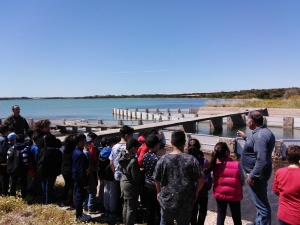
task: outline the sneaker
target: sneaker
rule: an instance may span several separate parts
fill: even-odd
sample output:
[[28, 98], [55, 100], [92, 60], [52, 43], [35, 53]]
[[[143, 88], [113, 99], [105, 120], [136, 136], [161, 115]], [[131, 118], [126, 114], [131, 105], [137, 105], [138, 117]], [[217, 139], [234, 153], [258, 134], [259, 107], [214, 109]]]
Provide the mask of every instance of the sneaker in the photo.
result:
[[77, 221], [82, 222], [86, 222], [90, 220], [91, 218], [91, 216], [89, 215], [83, 214], [82, 216], [76, 219]]
[[99, 210], [93, 209], [89, 209], [88, 213], [91, 214], [98, 214], [101, 212]]

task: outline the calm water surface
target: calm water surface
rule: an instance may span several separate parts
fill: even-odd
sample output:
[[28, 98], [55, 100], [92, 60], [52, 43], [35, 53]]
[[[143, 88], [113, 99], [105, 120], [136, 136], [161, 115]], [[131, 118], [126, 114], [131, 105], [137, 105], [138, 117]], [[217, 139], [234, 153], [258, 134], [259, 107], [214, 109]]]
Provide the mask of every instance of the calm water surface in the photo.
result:
[[[131, 108], [129, 109], [137, 108], [141, 109], [150, 108], [159, 108], [164, 109], [168, 108], [173, 109], [180, 108], [184, 109], [189, 108], [197, 108], [205, 106], [206, 102], [213, 100], [211, 99], [174, 98], [114, 98], [110, 99], [52, 99], [44, 100], [46, 99], [18, 100], [0, 100], [0, 118], [5, 118], [11, 114], [11, 107], [17, 103], [21, 108], [21, 115], [27, 118], [41, 119], [44, 118], [55, 119], [68, 118], [91, 119], [95, 119], [112, 120], [117, 119], [112, 113], [113, 108]], [[212, 133], [210, 132], [208, 123], [199, 123], [198, 128], [198, 133], [229, 137], [236, 137], [236, 131], [239, 129], [243, 131], [247, 134], [251, 132], [248, 128], [244, 127], [228, 129], [226, 124], [223, 125], [223, 131], [218, 133]], [[300, 139], [300, 130], [285, 130], [281, 128], [271, 128], [277, 139], [288, 138], [295, 138]], [[220, 99], [218, 100], [214, 99], [214, 101], [222, 102], [225, 101]]]

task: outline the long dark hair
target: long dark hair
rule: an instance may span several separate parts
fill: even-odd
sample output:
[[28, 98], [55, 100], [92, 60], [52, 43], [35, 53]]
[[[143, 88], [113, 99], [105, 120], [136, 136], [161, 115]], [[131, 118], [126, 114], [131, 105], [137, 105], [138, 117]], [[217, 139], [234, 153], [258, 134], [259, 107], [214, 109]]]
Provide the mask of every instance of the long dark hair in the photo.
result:
[[213, 171], [216, 165], [217, 160], [218, 158], [221, 162], [222, 161], [227, 158], [227, 152], [229, 152], [230, 151], [227, 144], [224, 142], [218, 142], [215, 146], [209, 165], [205, 170], [205, 174], [206, 173]]
[[65, 138], [64, 143], [65, 148], [64, 149], [64, 153], [69, 154], [71, 154], [74, 150], [76, 147], [76, 136], [75, 134], [71, 134], [69, 135]]

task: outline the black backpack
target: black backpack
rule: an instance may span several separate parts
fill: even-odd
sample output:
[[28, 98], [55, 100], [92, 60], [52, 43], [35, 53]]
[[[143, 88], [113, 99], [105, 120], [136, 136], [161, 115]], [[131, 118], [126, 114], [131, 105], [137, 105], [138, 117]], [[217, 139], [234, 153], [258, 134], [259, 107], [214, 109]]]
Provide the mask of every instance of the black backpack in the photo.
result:
[[103, 179], [110, 181], [113, 181], [114, 179], [114, 174], [110, 166], [110, 160], [108, 158], [104, 158], [100, 156], [99, 158], [98, 165], [98, 175], [100, 180], [104, 180]]
[[44, 148], [41, 149], [38, 156], [38, 163], [37, 165], [38, 173], [40, 177], [57, 176], [61, 174], [62, 157], [62, 153], [60, 149], [59, 148], [47, 147], [46, 140], [44, 136]]
[[10, 148], [7, 153], [7, 172], [11, 174], [12, 173], [18, 172], [21, 170], [26, 170], [28, 167], [28, 160], [29, 146], [25, 146], [25, 148], [21, 150], [17, 149], [16, 150], [14, 146]]
[[0, 136], [0, 163], [6, 163], [7, 161], [7, 152], [9, 148], [8, 141], [6, 137], [2, 136]]

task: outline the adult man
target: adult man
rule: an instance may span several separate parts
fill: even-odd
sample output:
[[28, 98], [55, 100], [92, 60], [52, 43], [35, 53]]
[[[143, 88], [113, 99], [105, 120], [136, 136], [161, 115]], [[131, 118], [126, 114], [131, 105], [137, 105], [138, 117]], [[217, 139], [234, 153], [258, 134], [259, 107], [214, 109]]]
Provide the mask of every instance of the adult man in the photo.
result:
[[241, 155], [241, 163], [243, 168], [247, 174], [247, 182], [250, 188], [250, 192], [254, 203], [257, 209], [256, 219], [254, 225], [271, 225], [271, 209], [268, 201], [267, 194], [267, 183], [271, 175], [272, 171], [272, 161], [271, 156], [273, 149], [275, 145], [275, 138], [273, 134], [263, 123], [263, 115], [258, 111], [254, 111], [249, 113], [248, 117], [247, 122], [248, 127], [253, 131], [250, 137], [246, 139], [246, 135], [240, 131], [236, 132], [238, 136], [243, 137], [246, 141], [244, 148]]
[[13, 114], [8, 117], [7, 118], [4, 123], [5, 124], [11, 128], [14, 128], [14, 132], [17, 134], [20, 134], [25, 135], [27, 132], [29, 128], [29, 126], [25, 118], [20, 115], [20, 108], [18, 105], [14, 105], [12, 108], [12, 110]]
[[157, 163], [155, 170], [155, 181], [157, 192], [157, 197], [160, 203], [161, 209], [161, 225], [166, 225], [173, 224], [174, 218], [178, 225], [187, 225], [190, 223], [191, 213], [195, 199], [197, 199], [199, 192], [203, 186], [205, 181], [203, 172], [196, 158], [183, 152], [185, 143], [185, 133], [182, 131], [176, 131], [172, 133], [171, 142], [173, 149], [170, 153], [164, 154]]

